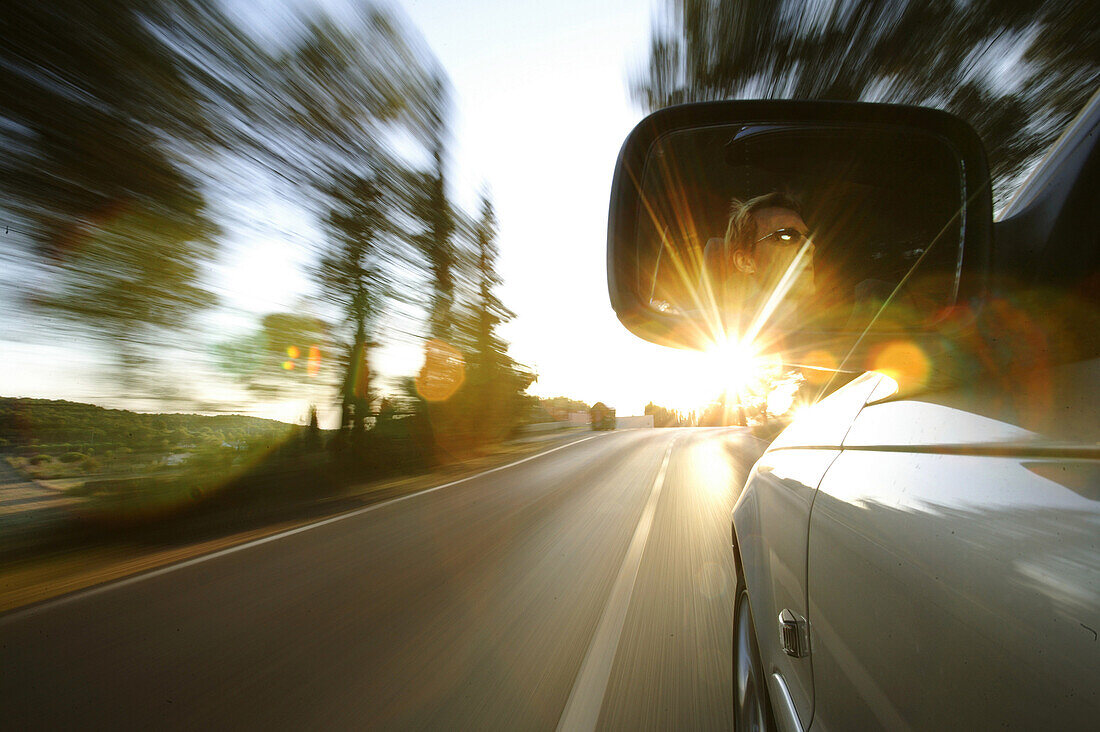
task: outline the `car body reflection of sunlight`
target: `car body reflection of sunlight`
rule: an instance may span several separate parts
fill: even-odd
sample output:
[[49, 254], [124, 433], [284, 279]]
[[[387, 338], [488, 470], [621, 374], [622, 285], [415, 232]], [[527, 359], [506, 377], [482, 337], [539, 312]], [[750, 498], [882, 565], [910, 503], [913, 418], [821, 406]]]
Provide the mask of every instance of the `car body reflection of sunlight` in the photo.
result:
[[882, 379], [859, 418], [852, 426], [845, 438], [845, 447], [868, 447], [892, 445], [916, 446], [951, 445], [955, 446], [1006, 445], [1029, 445], [1042, 441], [1042, 436], [1009, 421], [979, 414], [963, 409], [929, 401], [910, 400], [893, 402], [883, 400], [898, 392], [898, 382], [889, 375], [883, 375]]

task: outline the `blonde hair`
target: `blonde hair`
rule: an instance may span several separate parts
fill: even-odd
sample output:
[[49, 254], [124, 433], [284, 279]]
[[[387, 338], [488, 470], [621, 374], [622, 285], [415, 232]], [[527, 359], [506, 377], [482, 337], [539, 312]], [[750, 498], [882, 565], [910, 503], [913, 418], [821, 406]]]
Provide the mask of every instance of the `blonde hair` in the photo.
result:
[[728, 222], [724, 240], [724, 247], [728, 256], [739, 250], [746, 249], [750, 254], [755, 250], [756, 224], [753, 218], [754, 212], [767, 208], [785, 208], [801, 215], [801, 205], [792, 195], [782, 192], [772, 192], [743, 201], [736, 198], [731, 199]]

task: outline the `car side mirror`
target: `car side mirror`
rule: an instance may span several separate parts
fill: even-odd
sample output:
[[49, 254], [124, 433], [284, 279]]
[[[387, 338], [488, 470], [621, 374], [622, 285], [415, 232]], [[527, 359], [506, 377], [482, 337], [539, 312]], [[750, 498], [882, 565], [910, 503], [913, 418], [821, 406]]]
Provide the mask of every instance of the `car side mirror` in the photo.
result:
[[822, 352], [832, 367], [858, 343], [933, 332], [962, 304], [980, 301], [989, 274], [992, 224], [991, 188], [984, 150], [976, 133], [965, 122], [945, 112], [922, 108], [860, 103], [772, 101], [730, 101], [677, 106], [658, 111], [644, 119], [627, 137], [616, 164], [609, 211], [608, 280], [611, 302], [621, 322], [636, 335], [658, 344], [699, 350], [730, 342], [797, 360]]

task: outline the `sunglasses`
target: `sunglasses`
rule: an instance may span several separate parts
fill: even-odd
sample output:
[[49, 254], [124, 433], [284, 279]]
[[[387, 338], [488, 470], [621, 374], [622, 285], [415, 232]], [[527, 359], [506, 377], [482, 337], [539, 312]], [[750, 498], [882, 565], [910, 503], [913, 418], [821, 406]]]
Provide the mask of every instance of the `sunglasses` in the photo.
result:
[[769, 240], [774, 244], [782, 246], [800, 246], [809, 239], [809, 235], [802, 232], [794, 228], [783, 228], [766, 235], [757, 240], [753, 245]]

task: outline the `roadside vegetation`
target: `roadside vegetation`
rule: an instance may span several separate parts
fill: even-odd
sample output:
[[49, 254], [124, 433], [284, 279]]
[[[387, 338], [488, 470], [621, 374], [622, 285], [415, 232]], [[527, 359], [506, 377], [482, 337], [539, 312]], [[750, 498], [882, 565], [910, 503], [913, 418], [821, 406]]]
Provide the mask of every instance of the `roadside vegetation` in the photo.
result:
[[[434, 431], [410, 399], [404, 407], [387, 400], [361, 434], [319, 429], [315, 419], [305, 426], [240, 415], [147, 414], [58, 400], [0, 398], [0, 455], [21, 479], [70, 499], [64, 519], [100, 526], [131, 526], [220, 510], [227, 506], [285, 508], [340, 496], [357, 485], [424, 474], [436, 469], [454, 470], [471, 458], [484, 458], [502, 451], [496, 446], [503, 437], [522, 435], [526, 423], [571, 425], [553, 405], [563, 400], [527, 398], [512, 433], [477, 448], [469, 437], [457, 450], [455, 438], [459, 431]], [[57, 518], [41, 527], [46, 533], [57, 528]], [[566, 400], [569, 404], [587, 409], [585, 403]]]

